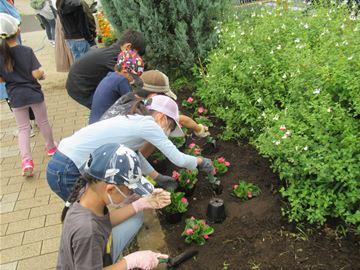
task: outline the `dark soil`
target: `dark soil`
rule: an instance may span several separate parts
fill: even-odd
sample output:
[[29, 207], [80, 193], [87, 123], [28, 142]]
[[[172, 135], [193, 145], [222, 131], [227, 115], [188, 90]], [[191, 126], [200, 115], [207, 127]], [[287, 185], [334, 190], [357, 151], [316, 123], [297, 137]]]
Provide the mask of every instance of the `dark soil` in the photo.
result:
[[[217, 196], [224, 200], [227, 214], [226, 220], [221, 224], [212, 224], [215, 231], [204, 246], [190, 245], [186, 244], [181, 236], [184, 226], [184, 219], [192, 216], [205, 219], [207, 206], [211, 198], [215, 196], [205, 176], [201, 174], [190, 202], [189, 209], [184, 215], [181, 223], [175, 225], [167, 223], [159, 211], [160, 220], [166, 235], [166, 241], [171, 255], [175, 256], [188, 249], [198, 249], [199, 253], [197, 257], [181, 265], [178, 269], [216, 270], [227, 269], [320, 269], [328, 270], [337, 269], [349, 270], [354, 269], [360, 269], [360, 238], [352, 235], [340, 239], [334, 229], [329, 227], [318, 229], [297, 229], [301, 227], [293, 224], [288, 224], [281, 214], [281, 207], [285, 205], [278, 193], [280, 182], [276, 174], [272, 173], [269, 162], [260, 156], [254, 148], [245, 142], [239, 144], [232, 142], [217, 141], [218, 152], [205, 156], [211, 158], [222, 156], [232, 163], [230, 169], [221, 179], [224, 188], [222, 194]], [[231, 195], [232, 188], [240, 179], [257, 184], [263, 190], [261, 195], [248, 201], [241, 201]], [[173, 166], [167, 166], [167, 172], [170, 176]], [[213, 134], [219, 133], [220, 129], [216, 128], [211, 130]], [[204, 146], [204, 140], [195, 142]], [[186, 96], [180, 96], [178, 100], [183, 100]], [[214, 126], [219, 128], [219, 123]], [[188, 138], [188, 143], [193, 140]]]

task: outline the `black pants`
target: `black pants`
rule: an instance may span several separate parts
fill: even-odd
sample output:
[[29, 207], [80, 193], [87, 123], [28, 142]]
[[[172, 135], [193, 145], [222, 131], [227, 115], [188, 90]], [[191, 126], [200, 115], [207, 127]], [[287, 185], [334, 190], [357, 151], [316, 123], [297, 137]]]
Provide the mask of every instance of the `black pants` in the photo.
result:
[[46, 18], [39, 14], [36, 15], [40, 22], [44, 27], [45, 28], [48, 39], [49, 40], [55, 41], [55, 19], [50, 20]]

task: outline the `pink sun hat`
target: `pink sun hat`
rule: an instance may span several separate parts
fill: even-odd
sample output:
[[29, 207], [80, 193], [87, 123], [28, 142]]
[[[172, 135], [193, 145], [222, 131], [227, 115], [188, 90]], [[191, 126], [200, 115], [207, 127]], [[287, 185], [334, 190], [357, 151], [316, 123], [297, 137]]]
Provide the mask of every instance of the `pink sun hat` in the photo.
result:
[[148, 100], [152, 103], [146, 106], [148, 110], [154, 110], [162, 113], [171, 118], [175, 121], [176, 125], [176, 128], [171, 132], [169, 136], [172, 137], [182, 137], [185, 135], [184, 134], [179, 123], [179, 113], [178, 106], [175, 101], [171, 98], [167, 96], [163, 95], [157, 95]]

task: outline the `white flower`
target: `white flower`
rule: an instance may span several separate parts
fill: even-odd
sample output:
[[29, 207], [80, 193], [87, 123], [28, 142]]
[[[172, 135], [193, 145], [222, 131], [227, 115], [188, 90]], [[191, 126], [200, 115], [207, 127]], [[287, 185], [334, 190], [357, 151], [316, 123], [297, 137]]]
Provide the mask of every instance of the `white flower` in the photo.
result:
[[266, 38], [269, 40], [271, 40], [271, 37], [269, 36]]
[[286, 77], [288, 76], [284, 73], [282, 77], [284, 79], [288, 78]]
[[347, 45], [349, 44], [346, 40], [341, 43], [346, 46]]
[[300, 44], [296, 45], [297, 50], [298, 49], [301, 49], [305, 47], [305, 45], [301, 44]]
[[260, 103], [262, 102], [262, 98], [261, 97], [257, 99], [257, 102]]
[[255, 12], [251, 14], [251, 17], [256, 17], [256, 13]]
[[314, 90], [313, 93], [314, 94], [320, 94], [321, 90], [321, 89], [318, 88]]
[[328, 113], [331, 113], [332, 112], [332, 108], [330, 106], [327, 110]]
[[262, 112], [261, 116], [264, 118], [266, 118], [266, 113], [264, 112]]
[[274, 33], [279, 33], [279, 29], [275, 28]]
[[286, 28], [285, 24], [282, 24], [281, 28], [283, 29], [287, 29]]
[[299, 37], [298, 39], [297, 37], [294, 41], [295, 43], [299, 43], [300, 41]]
[[236, 36], [235, 33], [236, 32], [232, 32], [230, 36], [232, 38], [234, 38]]
[[241, 36], [245, 35], [245, 32], [243, 30], [240, 34]]
[[309, 28], [309, 26], [306, 22], [306, 24], [304, 24], [304, 28], [307, 29]]
[[308, 146], [307, 145], [302, 149], [306, 151], [308, 150]]
[[344, 29], [345, 27], [345, 25], [343, 23], [341, 26], [341, 29]]
[[254, 132], [254, 129], [252, 128], [249, 130], [252, 132]]
[[275, 121], [279, 119], [279, 116], [277, 114], [273, 117], [273, 121], [274, 119]]
[[234, 65], [232, 68], [232, 70], [235, 70], [237, 67], [237, 65]]
[[276, 145], [278, 145], [282, 142], [278, 141], [275, 141], [273, 143]]
[[347, 58], [348, 60], [352, 60], [353, 59], [353, 55]]
[[280, 44], [277, 46], [277, 50], [280, 50], [282, 48]]
[[273, 49], [272, 51], [271, 49], [270, 54], [274, 54]]

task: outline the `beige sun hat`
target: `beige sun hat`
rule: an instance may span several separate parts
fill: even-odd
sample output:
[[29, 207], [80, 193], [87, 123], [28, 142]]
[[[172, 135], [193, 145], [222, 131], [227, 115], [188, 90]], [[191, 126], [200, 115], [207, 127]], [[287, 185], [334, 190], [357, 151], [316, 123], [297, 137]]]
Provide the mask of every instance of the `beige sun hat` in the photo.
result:
[[142, 88], [147, 91], [155, 93], [163, 93], [168, 96], [175, 100], [177, 99], [177, 96], [171, 91], [168, 77], [163, 73], [158, 70], [148, 70], [150, 71], [145, 71], [140, 77], [143, 82], [143, 86]]

